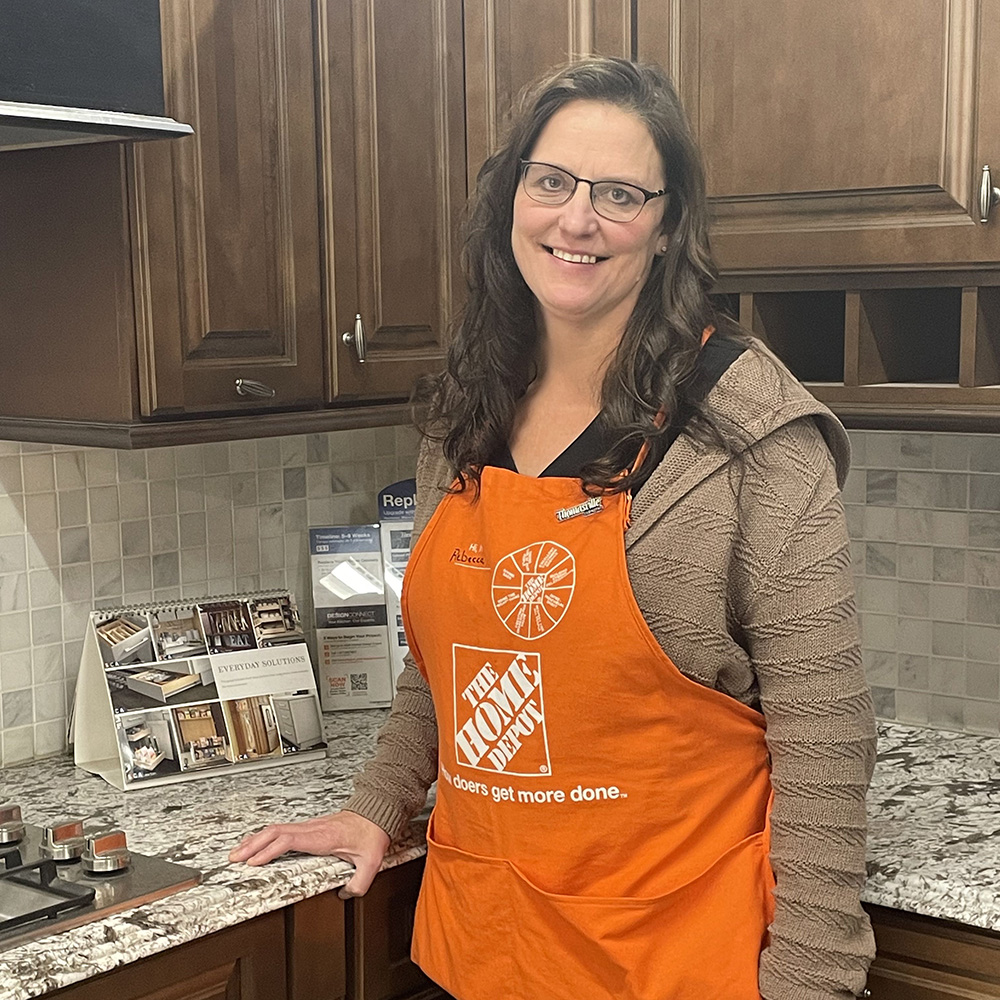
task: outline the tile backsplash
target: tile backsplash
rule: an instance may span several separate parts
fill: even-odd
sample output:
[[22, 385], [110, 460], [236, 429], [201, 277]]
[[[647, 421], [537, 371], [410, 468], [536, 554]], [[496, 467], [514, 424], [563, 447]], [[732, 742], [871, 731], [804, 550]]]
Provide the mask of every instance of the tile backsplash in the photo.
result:
[[7, 764], [63, 750], [87, 617], [93, 607], [287, 586], [297, 595], [304, 621], [311, 621], [308, 542], [308, 525], [375, 522], [377, 489], [414, 473], [418, 436], [411, 427], [385, 427], [245, 441], [126, 451], [0, 442], [0, 763]]
[[855, 431], [850, 434], [853, 450], [852, 468], [843, 496], [850, 534], [865, 667], [879, 717], [988, 734], [1000, 733], [1000, 436], [945, 433], [910, 433]]
[[[418, 437], [410, 427], [391, 427], [129, 452], [0, 442], [0, 764], [62, 751], [87, 616], [92, 607], [287, 586], [297, 595], [305, 619], [309, 612], [307, 525], [375, 521], [377, 488], [414, 473]], [[1000, 733], [1000, 436], [853, 431], [854, 460], [843, 495], [852, 545], [865, 664], [879, 716], [977, 732]]]

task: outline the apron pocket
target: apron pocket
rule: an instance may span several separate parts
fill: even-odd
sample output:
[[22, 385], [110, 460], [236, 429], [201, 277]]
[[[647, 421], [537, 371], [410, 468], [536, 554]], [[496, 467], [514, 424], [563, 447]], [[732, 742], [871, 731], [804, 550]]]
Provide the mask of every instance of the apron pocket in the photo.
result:
[[425, 971], [461, 1000], [704, 1000], [718, 996], [731, 1000], [758, 1000], [758, 964], [772, 910], [770, 891], [773, 883], [763, 832], [736, 844], [701, 875], [669, 893], [655, 897], [598, 897], [549, 893], [533, 884], [526, 875], [506, 860], [471, 855], [428, 839], [428, 860], [420, 902], [414, 955]]

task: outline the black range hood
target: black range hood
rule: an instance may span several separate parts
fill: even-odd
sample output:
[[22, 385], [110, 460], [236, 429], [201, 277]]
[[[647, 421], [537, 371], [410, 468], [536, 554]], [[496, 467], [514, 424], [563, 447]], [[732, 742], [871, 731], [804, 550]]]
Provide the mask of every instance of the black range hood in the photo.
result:
[[159, 14], [159, 0], [0, 0], [0, 150], [107, 141], [133, 141], [184, 136], [193, 132], [190, 126], [165, 116]]

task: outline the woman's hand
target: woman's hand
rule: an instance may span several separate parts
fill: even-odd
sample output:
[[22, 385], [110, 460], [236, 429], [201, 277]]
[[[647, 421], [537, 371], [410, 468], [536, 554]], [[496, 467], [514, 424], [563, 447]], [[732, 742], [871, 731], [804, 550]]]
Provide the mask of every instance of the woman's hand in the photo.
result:
[[338, 892], [342, 898], [364, 895], [379, 870], [391, 839], [380, 827], [356, 813], [343, 811], [297, 823], [270, 825], [258, 832], [247, 836], [229, 855], [230, 862], [243, 862], [255, 866], [263, 865], [289, 851], [297, 851], [320, 856], [335, 856], [352, 863], [356, 870], [354, 876]]

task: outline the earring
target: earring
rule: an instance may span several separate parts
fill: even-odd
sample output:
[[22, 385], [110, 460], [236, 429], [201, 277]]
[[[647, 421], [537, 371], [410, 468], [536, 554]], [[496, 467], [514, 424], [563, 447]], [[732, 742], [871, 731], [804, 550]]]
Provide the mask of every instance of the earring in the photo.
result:
[[660, 247], [660, 252], [662, 253], [666, 253], [668, 249], [669, 248], [665, 245], [664, 245]]

